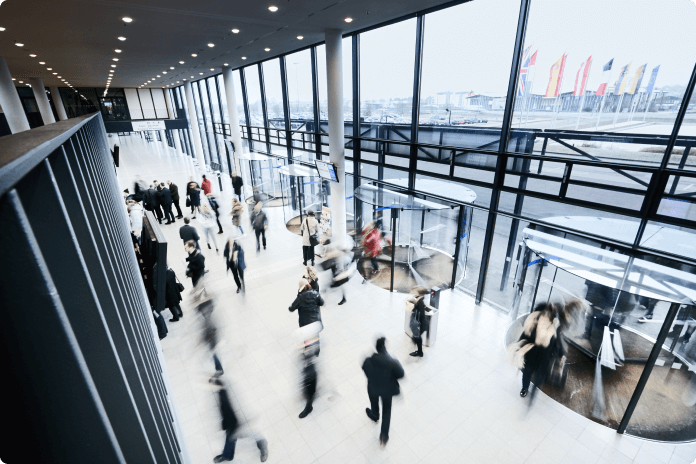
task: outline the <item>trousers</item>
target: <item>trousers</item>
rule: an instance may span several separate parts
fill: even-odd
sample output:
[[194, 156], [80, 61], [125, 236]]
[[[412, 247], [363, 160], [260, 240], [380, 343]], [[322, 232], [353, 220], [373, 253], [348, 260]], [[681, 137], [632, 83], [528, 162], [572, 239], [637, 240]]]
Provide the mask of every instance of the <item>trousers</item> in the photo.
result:
[[390, 424], [392, 404], [392, 395], [379, 395], [368, 387], [368, 395], [370, 402], [372, 415], [378, 418], [380, 417], [379, 406], [379, 399], [381, 396], [382, 402], [382, 421], [380, 435], [388, 438]]
[[242, 288], [244, 284], [244, 271], [235, 266], [231, 268], [231, 269], [233, 276], [233, 277], [238, 288]]
[[262, 236], [262, 241], [264, 249], [266, 248], [266, 244], [265, 229], [255, 229], [255, 231], [257, 250], [258, 252], [260, 249], [260, 244], [259, 237]]
[[183, 215], [179, 204], [179, 200], [178, 199], [175, 201], [173, 201], [173, 205], [174, 205], [177, 211], [177, 215], [178, 217], [182, 217]]
[[163, 204], [164, 214], [164, 219], [169, 222], [175, 222], [175, 219], [172, 212], [172, 205], [170, 204], [165, 204], [164, 206]]
[[206, 241], [210, 246], [211, 240], [215, 247], [216, 251], [218, 248], [215, 237], [215, 233], [213, 228], [212, 228], [207, 227], [203, 229], [205, 237], [206, 237]]
[[314, 247], [312, 246], [304, 246], [303, 244], [303, 259], [304, 265], [308, 265], [307, 264], [308, 261], [312, 261], [312, 264], [314, 264], [315, 257], [314, 254]]
[[[226, 437], [225, 444], [223, 449], [222, 456], [229, 461], [233, 460], [236, 446], [236, 442], [237, 440], [232, 432], [226, 430]], [[253, 437], [256, 442], [257, 448], [262, 452], [267, 446], [266, 439]]]

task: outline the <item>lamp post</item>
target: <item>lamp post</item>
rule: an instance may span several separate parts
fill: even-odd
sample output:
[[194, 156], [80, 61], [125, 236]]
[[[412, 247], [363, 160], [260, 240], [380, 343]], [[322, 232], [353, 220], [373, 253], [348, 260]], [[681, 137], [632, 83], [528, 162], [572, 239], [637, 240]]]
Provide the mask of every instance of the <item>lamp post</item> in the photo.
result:
[[452, 113], [450, 109], [446, 109], [446, 110], [449, 114], [448, 121], [448, 125], [451, 125], [451, 115]]

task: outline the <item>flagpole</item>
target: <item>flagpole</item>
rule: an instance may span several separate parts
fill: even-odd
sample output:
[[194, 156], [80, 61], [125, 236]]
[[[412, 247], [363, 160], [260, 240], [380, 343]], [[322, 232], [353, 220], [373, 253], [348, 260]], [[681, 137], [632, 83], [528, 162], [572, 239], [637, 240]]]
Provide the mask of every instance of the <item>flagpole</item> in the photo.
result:
[[577, 132], [578, 128], [580, 119], [585, 100], [585, 93], [584, 91], [581, 100], [580, 107], [578, 113], [578, 118], [576, 122], [576, 126], [575, 129]]
[[595, 129], [595, 132], [598, 128], [598, 127], [601, 117], [602, 112], [605, 102], [607, 90], [605, 87], [602, 100], [600, 104], [600, 108], [599, 110], [598, 117]]
[[650, 100], [651, 94], [648, 94], [648, 98], [646, 102], [646, 109], [644, 113], [643, 123], [644, 122], [645, 122], [648, 110], [649, 110], [650, 104]]
[[[536, 77], [536, 69], [537, 67], [535, 63], [534, 68], [534, 78], [532, 81], [530, 86], [528, 86], [530, 90], [530, 97], [533, 97], [533, 93], [531, 85], [533, 85], [535, 81]], [[531, 108], [528, 107], [526, 115], [525, 124], [525, 129], [527, 126], [530, 110]]]
[[614, 129], [618, 118], [618, 116], [621, 110], [623, 101], [625, 94], [624, 92], [623, 94], [622, 92], [620, 101], [616, 111], [614, 120], [613, 125], [613, 127]]

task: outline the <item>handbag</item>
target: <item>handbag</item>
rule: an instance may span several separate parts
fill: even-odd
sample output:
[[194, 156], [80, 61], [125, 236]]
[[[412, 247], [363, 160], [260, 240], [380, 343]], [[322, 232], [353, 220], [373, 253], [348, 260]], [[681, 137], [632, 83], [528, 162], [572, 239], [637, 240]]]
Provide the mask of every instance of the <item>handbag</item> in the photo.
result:
[[418, 318], [418, 311], [413, 310], [411, 314], [410, 319], [409, 326], [412, 332], [414, 338], [416, 338], [420, 337], [421, 331], [421, 326], [420, 322]]
[[[310, 246], [315, 246], [319, 244], [318, 232], [314, 234], [310, 234], [309, 237]], [[307, 224], [307, 230], [309, 234], [309, 228], [307, 220], [305, 220], [306, 226]]]
[[179, 280], [177, 276], [175, 274], [175, 278], [177, 283], [177, 288], [180, 293], [184, 291], [185, 287], [184, 286]]
[[185, 205], [187, 206], [185, 207], [189, 207], [191, 206], [191, 202], [190, 198], [187, 198], [186, 201]]

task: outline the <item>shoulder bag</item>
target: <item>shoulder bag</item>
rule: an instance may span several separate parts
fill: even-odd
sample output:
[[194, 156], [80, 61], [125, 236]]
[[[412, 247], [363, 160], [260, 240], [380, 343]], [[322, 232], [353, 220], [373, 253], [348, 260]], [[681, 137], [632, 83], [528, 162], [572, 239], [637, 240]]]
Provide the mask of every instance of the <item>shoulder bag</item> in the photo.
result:
[[[310, 234], [309, 237], [310, 246], [315, 246], [319, 244], [318, 231], [316, 232], [318, 233]], [[308, 234], [309, 234], [309, 230], [308, 219], [306, 219], [305, 222]]]

